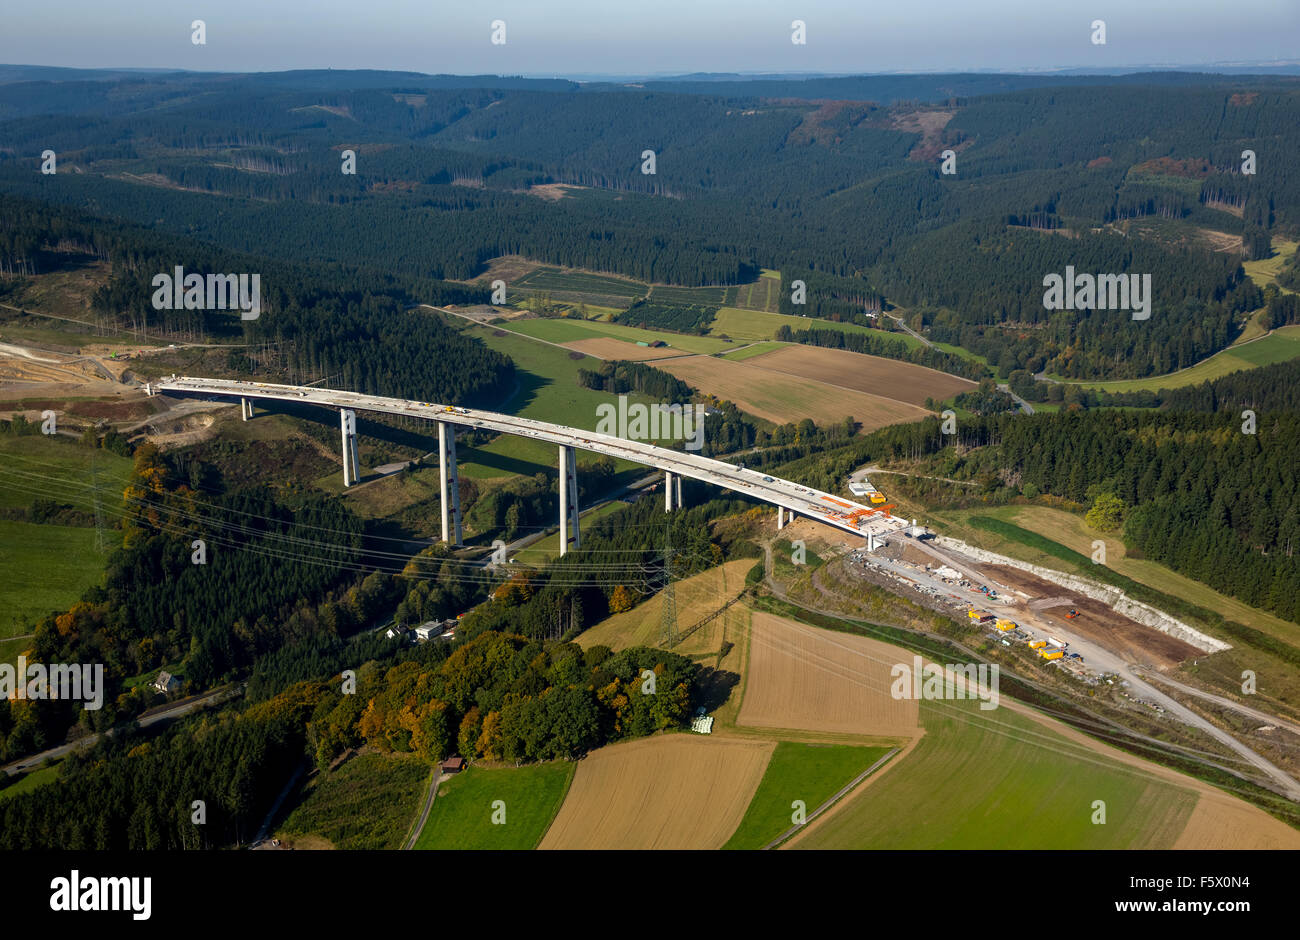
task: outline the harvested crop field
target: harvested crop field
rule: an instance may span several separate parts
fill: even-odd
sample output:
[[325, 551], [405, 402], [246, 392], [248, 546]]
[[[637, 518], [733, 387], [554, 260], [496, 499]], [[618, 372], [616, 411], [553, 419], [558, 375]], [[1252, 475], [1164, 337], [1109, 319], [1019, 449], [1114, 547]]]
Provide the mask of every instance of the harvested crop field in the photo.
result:
[[918, 705], [915, 699], [896, 700], [890, 696], [891, 665], [912, 662], [912, 656], [900, 648], [864, 637], [821, 629], [756, 610], [752, 616], [746, 686], [737, 724], [744, 726], [879, 736], [915, 736], [918, 732]]
[[[1202, 655], [1202, 651], [1184, 641], [1125, 617], [1100, 601], [1072, 593], [1068, 589], [1012, 567], [999, 565], [979, 565], [998, 581], [1024, 591], [1034, 598], [1069, 598], [1068, 602], [1036, 611], [1044, 623], [1060, 625], [1064, 629], [1096, 642], [1101, 646], [1130, 662], [1149, 663], [1159, 667], [1173, 666], [1184, 660]], [[1070, 620], [1064, 618], [1071, 606], [1077, 609], [1081, 616]]]
[[754, 364], [762, 359], [738, 362], [709, 356], [690, 356], [663, 361], [658, 367], [704, 392], [732, 402], [744, 411], [777, 424], [797, 422], [807, 417], [822, 425], [851, 416], [867, 431], [893, 424], [921, 420], [930, 413], [912, 404], [784, 373], [778, 374]]
[[596, 749], [581, 761], [561, 809], [540, 845], [541, 849], [717, 849], [726, 843], [741, 821], [767, 767], [776, 742], [753, 742], [671, 733]]
[[814, 377], [821, 382], [921, 406], [927, 397], [942, 401], [956, 394], [976, 388], [977, 383], [939, 371], [910, 363], [838, 349], [790, 344], [748, 360], [754, 366], [772, 371], [803, 377]]
[[[674, 586], [675, 605], [679, 630], [684, 632], [705, 618], [713, 614], [728, 600], [739, 595], [745, 589], [745, 576], [756, 560], [749, 558], [729, 562], [676, 582]], [[585, 630], [574, 640], [586, 650], [596, 645], [606, 645], [617, 651], [633, 646], [657, 646], [662, 626], [663, 597], [661, 593], [646, 600], [631, 610], [613, 615]], [[716, 628], [733, 621], [719, 617], [698, 632], [711, 636]]]
[[643, 347], [634, 343], [608, 337], [574, 341], [561, 344], [566, 347], [603, 360], [643, 361], [684, 355], [681, 350], [667, 347]]
[[1185, 828], [1173, 847], [1179, 849], [1300, 849], [1300, 834], [1260, 809], [1217, 791], [1208, 791], [1201, 795]]

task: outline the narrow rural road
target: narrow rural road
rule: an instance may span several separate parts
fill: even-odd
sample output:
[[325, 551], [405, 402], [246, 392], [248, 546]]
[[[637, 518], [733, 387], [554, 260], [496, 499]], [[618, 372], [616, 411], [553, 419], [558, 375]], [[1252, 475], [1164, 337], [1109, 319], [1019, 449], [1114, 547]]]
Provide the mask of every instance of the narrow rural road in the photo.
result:
[[[142, 729], [158, 722], [182, 716], [199, 708], [241, 695], [243, 690], [226, 687], [181, 700], [159, 708], [145, 712], [135, 720]], [[61, 758], [76, 750], [91, 747], [101, 734], [91, 734], [71, 742], [60, 745], [0, 767], [0, 771], [12, 775], [34, 769], [47, 759]], [[114, 729], [110, 729], [102, 734], [112, 735]]]
[[804, 823], [794, 825], [768, 844], [763, 846], [764, 850], [773, 849], [789, 839], [796, 833], [810, 824], [821, 815], [897, 754], [901, 748], [895, 747], [843, 787], [823, 803], [810, 815], [806, 819]]
[[891, 315], [891, 319], [894, 319], [901, 329], [908, 334], [923, 343], [928, 347], [933, 348], [934, 344], [908, 326], [901, 317], [895, 317]]
[[414, 828], [403, 846], [401, 850], [412, 850], [428, 819], [439, 786], [443, 777], [440, 770], [434, 770], [433, 779], [425, 799], [421, 814]]
[[1035, 412], [1034, 408], [1025, 400], [1011, 391], [1009, 384], [1005, 383], [1001, 383], [996, 387], [1007, 394], [1018, 403], [1022, 411], [1028, 415], [1033, 415]]

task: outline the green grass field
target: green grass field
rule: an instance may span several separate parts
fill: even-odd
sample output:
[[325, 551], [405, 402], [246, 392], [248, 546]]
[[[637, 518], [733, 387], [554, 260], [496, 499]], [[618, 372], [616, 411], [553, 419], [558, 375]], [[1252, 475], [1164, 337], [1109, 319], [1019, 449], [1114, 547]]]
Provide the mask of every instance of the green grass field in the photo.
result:
[[663, 330], [652, 330], [601, 321], [539, 318], [513, 321], [507, 326], [509, 330], [552, 343], [564, 343], [606, 337], [631, 343], [661, 340], [673, 349], [685, 352], [710, 354], [733, 348], [731, 343], [712, 337], [679, 333]]
[[760, 849], [792, 827], [793, 801], [802, 800], [805, 807], [805, 816], [809, 816], [838, 790], [889, 752], [890, 748], [843, 745], [818, 745], [779, 741], [757, 790], [737, 830], [723, 848], [728, 849]]
[[22, 775], [15, 781], [0, 789], [0, 800], [11, 798], [30, 792], [40, 787], [57, 781], [59, 771], [57, 764], [33, 770]]
[[754, 358], [776, 350], [790, 344], [776, 342], [760, 342], [725, 353], [722, 357], [732, 361], [742, 361]]
[[[415, 849], [483, 849], [528, 850], [536, 847], [555, 818], [575, 770], [575, 764], [566, 760], [513, 768], [485, 769], [473, 765], [442, 784], [428, 819], [415, 844]], [[504, 825], [492, 822], [497, 800], [504, 803]]]
[[910, 349], [923, 345], [920, 341], [904, 333], [893, 333], [861, 326], [856, 324], [730, 307], [722, 307], [716, 315], [710, 330], [710, 336], [727, 336], [736, 341], [754, 341], [771, 340], [780, 326], [787, 325], [794, 331], [813, 329], [830, 329], [872, 335], [885, 339], [898, 340]]
[[326, 839], [336, 849], [398, 849], [419, 811], [431, 769], [423, 760], [412, 756], [390, 756], [378, 754], [359, 754], [330, 772], [317, 775], [306, 789], [304, 797], [276, 832], [279, 837], [294, 840], [313, 837]]
[[612, 396], [580, 387], [577, 383], [577, 371], [582, 368], [593, 370], [599, 367], [599, 361], [589, 356], [574, 361], [566, 350], [509, 334], [498, 336], [491, 327], [472, 326], [464, 330], [467, 334], [479, 339], [491, 348], [509, 355], [518, 368], [519, 389], [511, 399], [497, 406], [500, 410], [525, 417], [593, 430], [598, 419], [596, 405], [612, 400]]
[[115, 509], [120, 506], [122, 492], [130, 475], [132, 461], [101, 449], [92, 449], [62, 436], [24, 435], [20, 436], [0, 436], [0, 481], [0, 508], [27, 507], [37, 498], [46, 498], [82, 509], [94, 508], [91, 470], [93, 457], [101, 499]]
[[0, 614], [0, 637], [11, 638], [30, 632], [38, 620], [53, 612], [67, 610], [87, 589], [102, 579], [105, 559], [96, 550], [95, 529], [0, 520], [0, 584], [4, 584], [5, 604]]
[[1234, 372], [1290, 360], [1300, 356], [1300, 324], [1278, 328], [1270, 334], [1240, 346], [1232, 346], [1188, 368], [1167, 375], [1131, 380], [1079, 383], [1082, 387], [1113, 392], [1170, 389], [1212, 380]]
[[[1277, 276], [1289, 259], [1295, 255], [1300, 243], [1278, 239], [1274, 239], [1273, 244], [1274, 252], [1270, 258], [1243, 261], [1243, 268], [1248, 276], [1261, 288], [1269, 284], [1275, 284]], [[1286, 287], [1281, 289], [1287, 291]]]
[[[1194, 790], [1174, 785], [1071, 740], [1028, 717], [1004, 708], [981, 712], [973, 701], [921, 702], [921, 717], [926, 733], [911, 753], [895, 758], [898, 764], [836, 811], [835, 817], [811, 829], [794, 847], [816, 849], [1073, 849], [1170, 848], [1183, 830], [1199, 797]], [[1094, 802], [1105, 801], [1106, 823], [1093, 824]]]

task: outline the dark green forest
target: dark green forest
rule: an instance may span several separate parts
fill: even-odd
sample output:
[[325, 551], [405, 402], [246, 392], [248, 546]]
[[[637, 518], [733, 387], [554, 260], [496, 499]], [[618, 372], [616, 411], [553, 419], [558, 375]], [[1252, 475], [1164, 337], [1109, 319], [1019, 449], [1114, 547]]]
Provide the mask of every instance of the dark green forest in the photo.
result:
[[[128, 102], [92, 82], [0, 83], [0, 129], [11, 148], [0, 153], [0, 189], [34, 200], [68, 205], [268, 260], [342, 265], [392, 279], [424, 301], [455, 301], [448, 279], [474, 279], [490, 259], [507, 254], [678, 285], [730, 285], [751, 281], [764, 266], [807, 284], [809, 295], [799, 314], [849, 320], [892, 304], [924, 308], [932, 338], [965, 346], [1003, 369], [1053, 372], [1069, 378], [1138, 377], [1179, 369], [1231, 343], [1260, 296], [1242, 277], [1238, 261], [1267, 251], [1273, 236], [1300, 232], [1300, 176], [1291, 157], [1300, 142], [1300, 95], [1294, 79], [1177, 74], [1067, 79], [1048, 89], [1041, 79], [965, 77], [948, 88], [970, 88], [971, 95], [933, 95], [934, 80], [810, 80], [801, 94], [764, 97], [768, 85], [653, 83], [653, 90], [491, 79], [454, 81], [360, 72], [354, 80], [315, 72], [220, 81], [195, 75], [136, 78]], [[1152, 319], [1135, 323], [1118, 311], [1046, 311], [1041, 278], [1068, 265], [1080, 271], [1151, 274], [1154, 298]], [[688, 332], [704, 328], [709, 310], [648, 303], [632, 319]], [[0, 264], [22, 270], [39, 264], [29, 239], [0, 239]], [[1209, 231], [1240, 235], [1244, 254], [1213, 250], [1198, 234]], [[540, 199], [528, 187], [554, 182], [577, 185], [559, 200]], [[919, 110], [942, 117], [942, 129], [923, 136], [911, 122]], [[54, 149], [68, 172], [39, 174], [39, 152]], [[956, 175], [941, 174], [937, 157], [944, 147], [959, 151]], [[829, 102], [812, 94], [820, 87], [843, 87], [846, 96]], [[1258, 154], [1255, 175], [1240, 172], [1245, 149]], [[930, 90], [905, 102], [895, 98], [910, 83]], [[356, 155], [356, 174], [341, 173], [342, 150]], [[656, 152], [655, 174], [640, 172], [645, 149]]]

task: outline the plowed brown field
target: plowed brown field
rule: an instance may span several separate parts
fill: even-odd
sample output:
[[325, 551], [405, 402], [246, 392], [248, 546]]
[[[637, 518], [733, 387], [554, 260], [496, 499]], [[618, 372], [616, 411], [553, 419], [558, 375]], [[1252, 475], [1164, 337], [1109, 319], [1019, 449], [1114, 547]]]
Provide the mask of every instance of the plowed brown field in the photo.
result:
[[630, 342], [610, 337], [601, 337], [567, 342], [560, 345], [603, 360], [644, 361], [684, 355], [681, 350], [667, 347], [643, 347]]
[[559, 813], [542, 841], [541, 849], [720, 849], [735, 831], [759, 784], [776, 743], [750, 742], [684, 734], [669, 734], [608, 746], [595, 751], [581, 761]]
[[821, 425], [852, 416], [867, 431], [897, 423], [919, 421], [930, 413], [912, 404], [825, 383], [814, 378], [776, 372], [753, 365], [748, 361], [733, 361], [709, 356], [699, 355], [662, 360], [656, 367], [668, 372], [704, 392], [732, 402], [743, 411], [778, 424], [797, 422], [809, 417]]
[[910, 363], [843, 350], [792, 344], [744, 361], [750, 365], [767, 370], [809, 378], [822, 382], [921, 406], [928, 396], [939, 402], [958, 393], [976, 388], [976, 383], [956, 376]]

